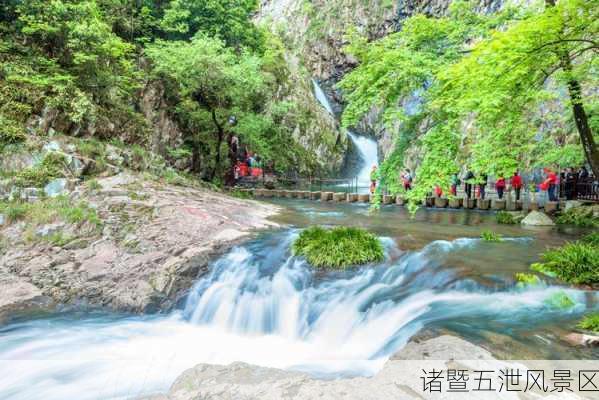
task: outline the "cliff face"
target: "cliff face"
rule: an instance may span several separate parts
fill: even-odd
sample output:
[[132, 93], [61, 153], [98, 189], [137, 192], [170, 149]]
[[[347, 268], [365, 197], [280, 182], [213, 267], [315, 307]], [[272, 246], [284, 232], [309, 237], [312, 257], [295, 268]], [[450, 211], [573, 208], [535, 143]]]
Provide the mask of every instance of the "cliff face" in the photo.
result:
[[[362, 35], [374, 40], [401, 29], [402, 23], [406, 18], [419, 13], [431, 16], [443, 16], [448, 10], [451, 0], [374, 0], [370, 1], [358, 0], [263, 0], [257, 20], [279, 34], [284, 41], [289, 52], [293, 52], [304, 64], [313, 77], [319, 80], [328, 97], [332, 100], [335, 111], [340, 112], [343, 107], [343, 98], [341, 93], [335, 89], [335, 84], [349, 71], [357, 65], [357, 60], [343, 52], [343, 48], [347, 43], [344, 37], [348, 29], [355, 29]], [[384, 159], [393, 148], [393, 136], [380, 121], [380, 110], [373, 109], [356, 128], [361, 132], [377, 137], [380, 151]], [[477, 10], [483, 13], [495, 11], [502, 6], [504, 0], [478, 0]], [[418, 148], [410, 148], [406, 158], [407, 166], [413, 168], [419, 163], [420, 153]]]

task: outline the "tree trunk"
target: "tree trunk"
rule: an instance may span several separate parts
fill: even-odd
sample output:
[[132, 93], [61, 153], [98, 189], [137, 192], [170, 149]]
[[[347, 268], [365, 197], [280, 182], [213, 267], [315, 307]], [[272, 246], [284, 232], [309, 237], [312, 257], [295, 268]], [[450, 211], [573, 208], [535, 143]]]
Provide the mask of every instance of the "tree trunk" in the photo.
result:
[[[582, 88], [580, 82], [572, 77], [572, 64], [567, 50], [563, 49], [560, 52], [560, 66], [569, 76], [567, 84], [570, 98], [572, 105], [573, 115], [587, 161], [591, 168], [595, 177], [599, 178], [599, 151], [588, 122], [588, 118], [582, 100]], [[556, 0], [545, 0], [547, 8], [556, 6]]]
[[211, 111], [213, 121], [217, 129], [217, 142], [216, 149], [215, 164], [211, 174], [211, 180], [214, 180], [216, 173], [220, 170], [221, 158], [221, 148], [224, 137], [224, 131], [222, 125], [218, 121], [215, 110], [213, 108]]

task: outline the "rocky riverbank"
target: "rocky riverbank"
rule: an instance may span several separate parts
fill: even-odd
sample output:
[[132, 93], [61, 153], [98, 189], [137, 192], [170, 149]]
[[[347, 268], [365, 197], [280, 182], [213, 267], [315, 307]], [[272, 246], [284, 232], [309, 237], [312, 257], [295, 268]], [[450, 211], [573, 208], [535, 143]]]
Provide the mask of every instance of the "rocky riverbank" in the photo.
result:
[[[277, 225], [266, 219], [278, 212], [276, 207], [248, 200], [242, 200], [201, 188], [172, 185], [145, 178], [141, 175], [124, 172], [77, 187], [66, 196], [65, 214], [68, 218], [34, 215], [0, 225], [0, 320], [19, 312], [50, 309], [58, 305], [80, 305], [135, 312], [154, 312], [172, 307], [199, 276], [206, 272], [210, 261], [256, 230]], [[40, 199], [31, 213], [41, 214], [55, 210], [44, 210], [45, 204], [52, 209], [57, 207], [52, 199]], [[77, 213], [88, 212], [94, 220], [86, 214], [81, 219]]]

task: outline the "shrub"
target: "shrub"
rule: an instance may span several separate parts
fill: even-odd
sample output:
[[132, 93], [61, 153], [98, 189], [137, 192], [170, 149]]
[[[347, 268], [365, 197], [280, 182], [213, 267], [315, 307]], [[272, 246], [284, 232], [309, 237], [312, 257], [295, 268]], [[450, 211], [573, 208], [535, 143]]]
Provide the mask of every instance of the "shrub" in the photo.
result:
[[594, 313], [584, 317], [578, 324], [577, 327], [581, 329], [588, 330], [594, 332], [599, 333], [599, 313]]
[[567, 244], [560, 248], [552, 249], [542, 254], [543, 263], [535, 264], [531, 266], [535, 270], [552, 274], [559, 279], [569, 283], [578, 284], [589, 284], [594, 285], [599, 283], [599, 246], [586, 243], [581, 241]]
[[251, 199], [252, 197], [252, 195], [247, 191], [243, 191], [238, 189], [234, 189], [229, 192], [229, 195], [236, 198], [245, 199]]
[[599, 232], [594, 232], [592, 233], [587, 235], [583, 237], [580, 241], [580, 242], [594, 246], [599, 247]]
[[491, 231], [483, 231], [481, 234], [481, 239], [488, 242], [499, 242], [503, 241], [502, 237], [501, 235]]
[[505, 211], [501, 211], [497, 212], [496, 217], [497, 223], [502, 224], [516, 224], [516, 221], [512, 214], [509, 213]]
[[304, 256], [311, 265], [318, 268], [343, 269], [348, 266], [380, 261], [384, 258], [383, 246], [377, 237], [363, 229], [351, 227], [338, 227], [331, 229], [325, 229], [321, 227], [312, 227], [303, 231], [293, 245], [293, 254]]
[[24, 129], [21, 125], [12, 119], [6, 118], [0, 115], [0, 151], [7, 145], [20, 143], [26, 140], [26, 137]]
[[594, 217], [592, 208], [583, 206], [579, 207], [573, 208], [561, 214], [556, 220], [557, 224], [573, 225], [581, 227], [599, 227], [599, 218]]

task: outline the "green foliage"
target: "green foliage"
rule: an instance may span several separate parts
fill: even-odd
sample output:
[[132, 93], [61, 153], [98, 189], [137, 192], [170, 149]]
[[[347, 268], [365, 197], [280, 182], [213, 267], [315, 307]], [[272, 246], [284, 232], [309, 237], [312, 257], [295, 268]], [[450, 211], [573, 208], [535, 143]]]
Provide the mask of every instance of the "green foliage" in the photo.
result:
[[550, 296], [549, 298], [545, 299], [544, 303], [548, 306], [552, 308], [563, 309], [569, 309], [575, 306], [576, 304], [565, 292], [561, 291]]
[[583, 227], [599, 227], [599, 218], [594, 216], [592, 207], [586, 207], [576, 207], [571, 209], [566, 212], [561, 213], [556, 220], [557, 224], [572, 225]]
[[65, 172], [66, 164], [65, 156], [57, 152], [48, 152], [38, 164], [23, 170], [16, 174], [15, 179], [15, 185], [18, 187], [44, 187], [51, 179], [63, 177]]
[[23, 127], [21, 126], [15, 121], [0, 114], [0, 153], [4, 147], [11, 144], [15, 144], [20, 143], [26, 140], [26, 136]]
[[593, 232], [583, 237], [579, 242], [584, 243], [592, 246], [599, 247], [599, 232]]
[[501, 235], [495, 232], [491, 231], [483, 231], [481, 234], [481, 238], [483, 241], [492, 242], [499, 242], [503, 241], [503, 239]]
[[250, 199], [253, 197], [250, 192], [246, 191], [242, 191], [237, 189], [229, 191], [229, 195], [236, 198], [245, 199]]
[[498, 211], [496, 215], [496, 220], [498, 224], [515, 224], [517, 223], [513, 215], [508, 212], [504, 211]]
[[548, 274], [568, 283], [577, 284], [584, 284], [595, 285], [599, 283], [599, 246], [580, 241], [566, 244], [564, 247], [549, 250], [542, 254], [542, 263], [532, 264], [531, 269]]
[[[399, 192], [398, 175], [403, 166], [404, 155], [409, 148], [417, 145], [422, 155], [419, 168], [415, 172], [414, 189], [408, 195], [411, 210], [438, 184], [447, 193], [450, 177], [458, 171], [458, 166], [467, 166], [477, 175], [483, 174], [510, 176], [518, 168], [541, 165], [580, 165], [583, 154], [568, 100], [564, 96], [569, 83], [576, 79], [584, 87], [593, 87], [597, 85], [596, 63], [592, 56], [598, 24], [597, 8], [582, 0], [562, 0], [554, 7], [543, 7], [536, 3], [516, 8], [504, 7], [501, 12], [490, 15], [481, 15], [474, 12], [472, 2], [454, 1], [447, 17], [433, 18], [417, 15], [406, 20], [401, 31], [372, 42], [352, 31], [348, 35], [349, 44], [345, 50], [359, 60], [359, 66], [344, 77], [339, 85], [348, 104], [342, 119], [345, 126], [355, 125], [372, 110], [382, 110], [380, 120], [394, 137], [395, 149], [383, 164], [381, 179], [392, 193]], [[581, 99], [568, 99], [586, 105], [592, 129], [597, 127], [595, 112], [598, 103], [596, 93], [584, 90]], [[566, 69], [563, 59], [564, 54], [570, 56], [572, 67]]]
[[527, 273], [517, 273], [516, 272], [515, 277], [517, 284], [518, 287], [532, 286], [540, 284], [541, 282], [540, 278], [536, 275]]
[[338, 227], [330, 229], [325, 229], [321, 227], [312, 227], [302, 231], [298, 239], [294, 242], [293, 247], [294, 254], [304, 256], [310, 264], [317, 268], [332, 269], [342, 269], [351, 266], [380, 261], [385, 257], [382, 245], [377, 237], [363, 229], [351, 227]]
[[586, 315], [577, 325], [578, 328], [590, 331], [597, 333], [599, 333], [599, 313], [595, 313], [593, 314]]

